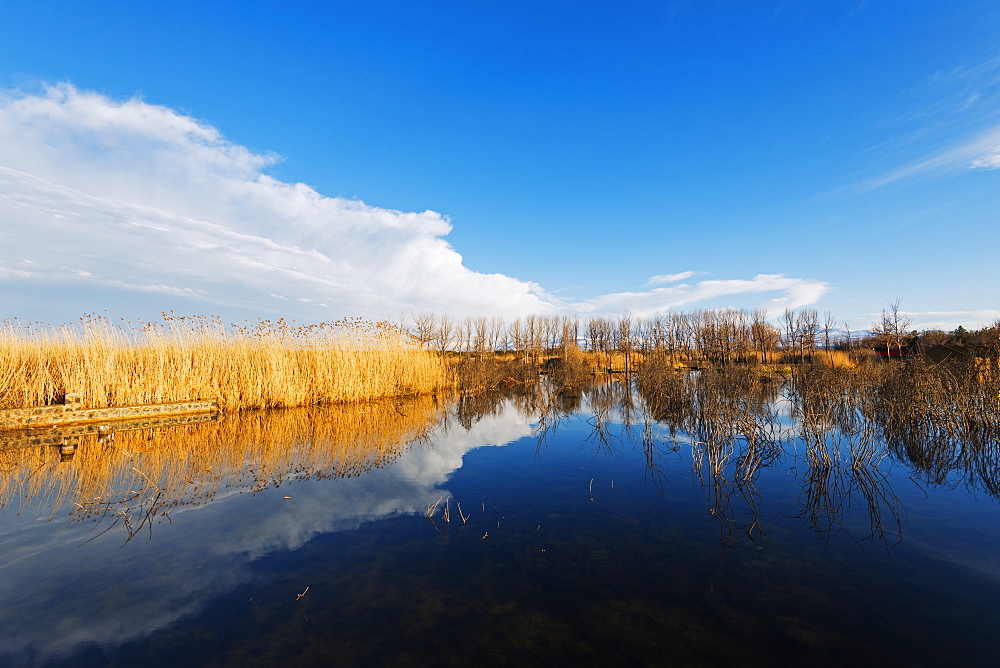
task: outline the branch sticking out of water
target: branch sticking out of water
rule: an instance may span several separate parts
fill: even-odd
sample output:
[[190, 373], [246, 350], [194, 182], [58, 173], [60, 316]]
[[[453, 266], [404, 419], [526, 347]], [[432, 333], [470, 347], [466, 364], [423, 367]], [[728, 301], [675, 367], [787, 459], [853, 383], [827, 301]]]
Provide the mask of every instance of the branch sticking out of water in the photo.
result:
[[443, 497], [439, 497], [437, 501], [432, 504], [428, 504], [428, 506], [426, 514], [429, 519], [431, 519], [436, 511], [436, 509], [440, 503]]

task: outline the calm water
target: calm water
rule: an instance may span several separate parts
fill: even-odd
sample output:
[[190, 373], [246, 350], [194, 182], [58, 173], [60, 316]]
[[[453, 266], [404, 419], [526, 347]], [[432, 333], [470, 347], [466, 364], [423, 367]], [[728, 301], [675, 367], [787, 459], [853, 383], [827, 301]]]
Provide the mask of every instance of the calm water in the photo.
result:
[[834, 458], [822, 467], [788, 415], [775, 421], [775, 439], [759, 452], [740, 437], [720, 444], [669, 429], [646, 415], [641, 403], [615, 382], [554, 403], [527, 395], [470, 399], [451, 405], [427, 399], [344, 409], [284, 411], [166, 430], [119, 433], [111, 441], [85, 440], [66, 462], [56, 448], [0, 451], [4, 475], [0, 521], [0, 663], [14, 665], [537, 665], [576, 660], [605, 665], [1000, 665], [1000, 502], [982, 488], [1000, 472], [952, 470], [933, 483], [902, 456], [885, 455], [852, 469], [842, 439], [832, 430], [821, 445]]

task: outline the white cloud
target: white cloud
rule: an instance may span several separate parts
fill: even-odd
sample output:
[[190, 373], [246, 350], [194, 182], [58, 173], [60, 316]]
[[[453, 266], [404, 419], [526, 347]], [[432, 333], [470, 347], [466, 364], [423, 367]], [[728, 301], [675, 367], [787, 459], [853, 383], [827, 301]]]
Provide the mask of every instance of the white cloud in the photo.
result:
[[995, 126], [975, 137], [899, 168], [865, 183], [860, 186], [861, 190], [868, 191], [906, 179], [917, 178], [956, 169], [992, 169], [1000, 167], [1000, 126]]
[[996, 169], [1000, 168], [1000, 143], [996, 146], [992, 147], [992, 152], [973, 161], [970, 166], [975, 169]]
[[920, 178], [965, 169], [994, 169], [1000, 167], [1000, 127], [997, 123], [995, 111], [1000, 100], [1000, 56], [994, 55], [969, 64], [936, 72], [912, 89], [914, 106], [890, 121], [889, 126], [896, 134], [874, 148], [896, 155], [912, 156], [905, 163], [857, 186], [863, 192], [903, 180]]
[[749, 280], [738, 279], [724, 280], [705, 280], [693, 285], [683, 284], [671, 287], [657, 288], [644, 292], [626, 292], [606, 295], [590, 301], [581, 310], [593, 312], [628, 310], [636, 316], [644, 317], [673, 308], [694, 306], [699, 303], [723, 297], [760, 293], [778, 292], [783, 294], [761, 305], [773, 316], [786, 308], [798, 308], [817, 302], [830, 288], [825, 282], [787, 277], [780, 274], [760, 274]]
[[[795, 306], [815, 302], [827, 288], [822, 282], [763, 275], [749, 280], [705, 281], [642, 292], [612, 294], [576, 304], [560, 301], [534, 283], [499, 274], [477, 273], [464, 265], [461, 255], [444, 239], [452, 224], [435, 211], [405, 212], [380, 208], [358, 201], [324, 196], [305, 184], [281, 182], [262, 171], [278, 159], [229, 142], [216, 129], [173, 110], [136, 99], [120, 102], [62, 83], [38, 95], [0, 94], [0, 275], [13, 308], [36, 309], [28, 316], [60, 321], [91, 311], [129, 309], [124, 315], [147, 315], [163, 310], [217, 314], [229, 319], [279, 314], [310, 322], [350, 315], [393, 317], [400, 313], [433, 310], [462, 314], [505, 314], [588, 312], [625, 309], [650, 313], [717, 297], [778, 292], [772, 302]], [[689, 271], [652, 277], [647, 285], [681, 281], [697, 274]]]
[[651, 276], [645, 286], [667, 283], [678, 282], [692, 277], [699, 272], [689, 271], [686, 271], [677, 273]]

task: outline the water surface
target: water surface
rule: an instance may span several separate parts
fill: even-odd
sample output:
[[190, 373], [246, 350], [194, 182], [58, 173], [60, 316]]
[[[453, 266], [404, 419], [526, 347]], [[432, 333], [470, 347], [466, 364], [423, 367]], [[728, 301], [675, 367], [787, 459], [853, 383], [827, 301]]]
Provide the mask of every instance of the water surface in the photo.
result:
[[548, 664], [577, 660], [610, 665], [947, 664], [1000, 665], [1000, 504], [986, 486], [999, 472], [954, 469], [938, 480], [867, 433], [846, 434], [795, 419], [781, 391], [761, 399], [771, 412], [767, 440], [751, 424], [723, 434], [715, 417], [683, 424], [616, 381], [557, 396], [528, 390], [503, 396], [408, 400], [362, 406], [248, 414], [178, 429], [120, 434], [110, 441], [85, 440], [67, 462], [52, 448], [0, 451], [5, 476], [0, 498], [0, 660], [11, 665], [301, 665]]

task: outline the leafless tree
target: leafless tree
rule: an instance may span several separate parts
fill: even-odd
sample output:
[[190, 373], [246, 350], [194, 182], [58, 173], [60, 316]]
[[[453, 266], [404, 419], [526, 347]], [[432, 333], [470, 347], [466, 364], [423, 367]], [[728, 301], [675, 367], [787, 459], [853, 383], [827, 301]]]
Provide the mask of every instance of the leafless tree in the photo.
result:
[[753, 347], [760, 355], [761, 364], [769, 364], [769, 355], [772, 355], [777, 348], [780, 338], [780, 333], [772, 324], [767, 321], [767, 315], [765, 311], [761, 310], [755, 310], [751, 315], [750, 332], [750, 336]]
[[579, 334], [580, 324], [579, 318], [575, 316], [565, 316], [560, 322], [560, 346], [564, 351], [570, 348], [576, 348]]
[[489, 351], [495, 352], [502, 347], [505, 327], [503, 316], [494, 316], [489, 321], [486, 328], [486, 345]]
[[455, 325], [453, 320], [447, 315], [442, 315], [437, 318], [437, 324], [434, 339], [438, 350], [443, 353], [450, 349], [455, 335]]
[[624, 370], [627, 374], [630, 370], [630, 358], [634, 343], [632, 327], [632, 318], [630, 314], [626, 313], [619, 318], [615, 332], [615, 347], [623, 354], [624, 360]]
[[588, 322], [588, 336], [590, 349], [594, 352], [601, 353], [605, 356], [605, 369], [610, 370], [612, 365], [611, 352], [613, 345], [613, 325], [609, 320], [599, 317], [593, 317]]
[[819, 327], [817, 310], [809, 309], [804, 309], [800, 311], [796, 311], [786, 308], [781, 317], [785, 336], [784, 347], [798, 356], [800, 362], [804, 362], [807, 356], [812, 354], [815, 347]]
[[522, 361], [527, 362], [527, 346], [525, 336], [525, 328], [520, 318], [515, 318], [510, 324], [507, 330], [510, 346], [516, 353], [522, 356]]
[[413, 316], [415, 335], [420, 342], [422, 346], [429, 346], [435, 337], [435, 332], [437, 317], [433, 312], [425, 311]]
[[836, 321], [832, 312], [827, 311], [824, 318], [823, 327], [824, 347], [826, 351], [831, 350], [831, 340], [832, 332], [836, 325]]
[[897, 356], [902, 356], [902, 347], [912, 323], [911, 319], [899, 311], [900, 300], [898, 298], [886, 308], [882, 310], [880, 320], [872, 326], [872, 332], [880, 341], [885, 348], [887, 359], [892, 357], [892, 348], [896, 348]]

